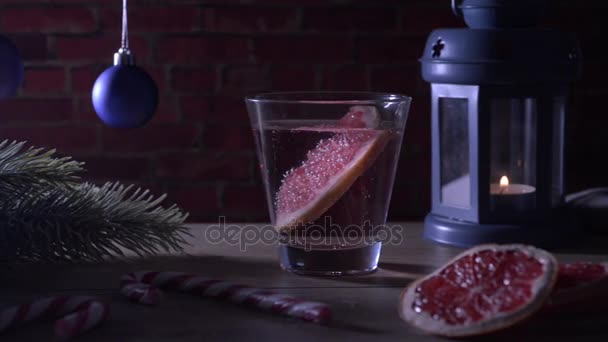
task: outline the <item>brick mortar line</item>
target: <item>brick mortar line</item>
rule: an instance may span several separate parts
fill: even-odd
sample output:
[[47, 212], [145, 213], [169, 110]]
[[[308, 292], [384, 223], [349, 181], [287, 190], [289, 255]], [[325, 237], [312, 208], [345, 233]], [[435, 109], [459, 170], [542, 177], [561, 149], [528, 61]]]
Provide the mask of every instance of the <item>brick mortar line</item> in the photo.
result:
[[[374, 2], [363, 3], [352, 1], [335, 0], [326, 2], [322, 4], [311, 4], [305, 1], [290, 3], [282, 3], [279, 1], [242, 1], [239, 3], [226, 3], [222, 1], [200, 1], [178, 2], [174, 0], [169, 0], [161, 1], [158, 0], [154, 1], [139, 2], [132, 4], [132, 8], [153, 7], [199, 7], [204, 9], [205, 7], [218, 8], [240, 8], [244, 7], [259, 8], [309, 8], [313, 9], [326, 8], [345, 8], [366, 9], [389, 8], [396, 8], [403, 7], [402, 3], [372, 3]], [[40, 8], [56, 8], [60, 9], [69, 8], [93, 7], [108, 8], [116, 8], [118, 5], [102, 1], [103, 2], [87, 1], [53, 2], [27, 1], [28, 0], [11, 3], [4, 3], [0, 4], [0, 9], [17, 9]], [[450, 6], [443, 1], [439, 0], [418, 0], [408, 5], [442, 9]]]
[[257, 188], [262, 186], [262, 180], [251, 182], [249, 180], [245, 181], [237, 180], [225, 180], [221, 179], [217, 180], [206, 180], [188, 179], [178, 180], [169, 178], [154, 176], [153, 180], [171, 187], [185, 187], [189, 186], [200, 187], [209, 187], [209, 188], [221, 185], [235, 186], [239, 187], [248, 188]]
[[[426, 38], [431, 30], [418, 31], [414, 32], [379, 31], [375, 32], [361, 31], [356, 29], [348, 30], [333, 30], [325, 31], [321, 30], [273, 31], [254, 32], [206, 31], [194, 32], [190, 31], [172, 32], [160, 32], [129, 30], [130, 37], [142, 37], [166, 39], [171, 38], [233, 38], [307, 38], [314, 37], [343, 38], [345, 37], [352, 38], [353, 34], [357, 34], [364, 38], [376, 38], [380, 37], [397, 38]], [[45, 35], [61, 38], [103, 38], [112, 37], [119, 33], [119, 29], [115, 30], [105, 30], [101, 33], [87, 32], [80, 33], [60, 32], [50, 32]], [[30, 34], [34, 32], [12, 32], [10, 34]], [[120, 43], [119, 36], [116, 42]]]
[[[191, 154], [196, 157], [217, 157], [217, 154], [226, 153], [226, 157], [251, 157], [254, 153], [253, 149], [230, 152], [224, 151], [213, 152], [209, 155], [206, 154], [209, 152], [200, 151], [200, 149], [194, 148], [166, 148], [164, 149], [150, 150], [146, 149], [142, 151], [118, 151], [114, 149], [109, 150], [105, 149], [94, 155], [82, 154], [78, 154], [78, 156], [90, 157], [95, 156], [113, 158], [149, 157], [158, 155], [161, 158], [171, 156], [177, 153], [186, 155]], [[103, 132], [104, 127], [100, 124], [94, 126], [99, 126]], [[6, 128], [6, 125], [2, 126]]]

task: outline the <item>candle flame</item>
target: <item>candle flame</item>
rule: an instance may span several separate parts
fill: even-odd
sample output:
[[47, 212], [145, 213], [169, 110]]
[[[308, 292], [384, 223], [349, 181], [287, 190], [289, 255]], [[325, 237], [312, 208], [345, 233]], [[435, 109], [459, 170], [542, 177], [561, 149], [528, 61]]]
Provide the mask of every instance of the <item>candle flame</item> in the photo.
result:
[[506, 187], [509, 185], [509, 180], [507, 176], [502, 176], [499, 183], [501, 188]]

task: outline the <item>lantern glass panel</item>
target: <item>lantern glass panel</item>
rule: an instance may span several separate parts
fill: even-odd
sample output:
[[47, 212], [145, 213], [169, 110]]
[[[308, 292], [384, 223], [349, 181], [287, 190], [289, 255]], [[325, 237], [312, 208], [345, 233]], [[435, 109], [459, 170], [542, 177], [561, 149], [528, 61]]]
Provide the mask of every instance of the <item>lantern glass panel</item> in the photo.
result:
[[507, 214], [515, 212], [532, 211], [536, 208], [536, 184], [537, 112], [537, 101], [533, 98], [500, 98], [490, 100], [490, 189], [490, 210], [498, 213]]
[[554, 208], [561, 203], [564, 192], [563, 183], [564, 185], [563, 172], [564, 167], [563, 163], [564, 137], [564, 128], [566, 105], [566, 97], [557, 97], [554, 101], [553, 125], [552, 136], [552, 169], [551, 203]]
[[439, 121], [440, 153], [440, 162], [441, 202], [445, 205], [462, 208], [471, 208], [471, 190], [469, 156], [469, 140], [468, 99], [464, 98], [449, 98], [439, 98]]

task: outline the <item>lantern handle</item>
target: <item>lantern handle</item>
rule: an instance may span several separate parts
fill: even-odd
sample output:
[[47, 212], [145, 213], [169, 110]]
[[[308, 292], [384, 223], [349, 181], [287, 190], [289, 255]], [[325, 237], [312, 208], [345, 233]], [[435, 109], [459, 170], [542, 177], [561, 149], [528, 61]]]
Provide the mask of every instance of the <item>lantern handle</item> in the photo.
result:
[[451, 0], [451, 5], [453, 13], [458, 17], [460, 17], [462, 16], [462, 12], [460, 8], [459, 7], [458, 0]]

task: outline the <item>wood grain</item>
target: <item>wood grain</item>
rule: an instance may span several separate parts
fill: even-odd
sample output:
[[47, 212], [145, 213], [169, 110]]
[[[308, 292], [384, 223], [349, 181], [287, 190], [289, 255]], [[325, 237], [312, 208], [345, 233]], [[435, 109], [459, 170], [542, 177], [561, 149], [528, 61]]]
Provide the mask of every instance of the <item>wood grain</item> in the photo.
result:
[[[397, 315], [397, 300], [402, 289], [415, 278], [427, 273], [448, 260], [462, 250], [431, 243], [420, 238], [422, 225], [418, 223], [401, 223], [405, 239], [398, 244], [384, 246], [379, 270], [370, 275], [356, 277], [318, 278], [299, 276], [282, 271], [278, 265], [275, 244], [255, 244], [243, 250], [238, 246], [225, 243], [211, 244], [204, 238], [209, 225], [191, 225], [190, 245], [182, 255], [165, 255], [144, 260], [126, 259], [97, 264], [32, 265], [4, 269], [0, 274], [0, 303], [8, 304], [23, 302], [40, 296], [59, 293], [97, 295], [111, 302], [111, 317], [103, 326], [83, 336], [80, 340], [93, 341], [221, 341], [247, 340], [334, 341], [338, 340], [359, 341], [406, 341], [438, 341], [443, 339], [419, 333], [402, 322]], [[168, 270], [188, 272], [234, 281], [259, 287], [278, 289], [283, 292], [312, 300], [325, 301], [333, 306], [335, 321], [327, 327], [298, 321], [213, 300], [168, 292], [159, 307], [146, 307], [129, 303], [116, 293], [120, 275], [133, 270]], [[553, 341], [608, 341], [608, 328], [605, 324], [608, 315], [597, 315], [588, 317], [561, 315], [553, 317], [537, 318], [520, 328], [486, 339], [490, 341], [536, 340], [545, 339]], [[562, 261], [585, 260], [595, 261], [608, 260], [605, 238], [593, 238], [593, 243], [565, 248], [556, 256]], [[0, 336], [2, 341], [39, 341], [52, 340], [52, 323], [35, 323]]]

